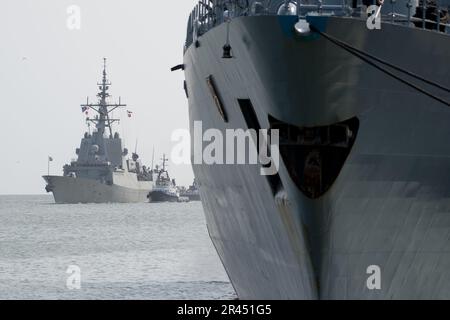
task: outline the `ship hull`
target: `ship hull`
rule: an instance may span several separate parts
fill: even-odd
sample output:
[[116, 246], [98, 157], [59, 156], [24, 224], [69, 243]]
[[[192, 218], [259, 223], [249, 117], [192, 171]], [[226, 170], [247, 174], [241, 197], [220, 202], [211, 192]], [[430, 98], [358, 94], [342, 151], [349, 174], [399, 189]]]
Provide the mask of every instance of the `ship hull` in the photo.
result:
[[47, 183], [47, 191], [52, 192], [56, 203], [59, 204], [97, 203], [133, 203], [146, 202], [148, 193], [151, 189], [150, 183], [143, 183], [141, 188], [132, 188], [115, 185], [109, 185], [103, 184], [95, 180], [89, 179], [54, 176], [44, 176], [44, 179]]
[[177, 202], [179, 201], [179, 197], [171, 195], [168, 195], [167, 193], [160, 191], [153, 191], [149, 193], [149, 201], [153, 203], [164, 202]]
[[[218, 26], [201, 37], [197, 46], [191, 46], [185, 53], [185, 71], [190, 110], [191, 134], [194, 138], [194, 121], [202, 121], [203, 131], [212, 128], [222, 130], [248, 127], [237, 99], [250, 99], [262, 128], [270, 128], [269, 115], [287, 123], [301, 127], [325, 126], [357, 117], [359, 121], [358, 137], [336, 180], [328, 192], [316, 199], [309, 198], [296, 186], [283, 158], [278, 174], [283, 188], [274, 194], [270, 180], [260, 174], [260, 166], [194, 164], [193, 168], [198, 181], [210, 236], [240, 299], [450, 299], [450, 164], [450, 145], [447, 141], [450, 134], [450, 109], [411, 89], [369, 66], [320, 37], [304, 39], [295, 37], [292, 18], [266, 17], [235, 18], [230, 25], [230, 41], [233, 51], [234, 59], [222, 59], [222, 48], [227, 37], [225, 25]], [[450, 56], [449, 36], [428, 31], [383, 24], [383, 32], [368, 32], [363, 21], [341, 18], [328, 18], [317, 23], [332, 35], [430, 79], [450, 87], [445, 58]], [[227, 114], [227, 123], [220, 114], [205, 79], [212, 74]], [[373, 265], [380, 268], [381, 288], [368, 286]], [[450, 96], [427, 86], [433, 92], [450, 101]]]
[[188, 195], [187, 198], [189, 198], [189, 201], [201, 201], [200, 196], [201, 195]]
[[201, 201], [200, 196], [199, 194], [183, 194], [179, 196], [182, 196], [180, 197], [188, 198], [190, 202], [191, 201]]

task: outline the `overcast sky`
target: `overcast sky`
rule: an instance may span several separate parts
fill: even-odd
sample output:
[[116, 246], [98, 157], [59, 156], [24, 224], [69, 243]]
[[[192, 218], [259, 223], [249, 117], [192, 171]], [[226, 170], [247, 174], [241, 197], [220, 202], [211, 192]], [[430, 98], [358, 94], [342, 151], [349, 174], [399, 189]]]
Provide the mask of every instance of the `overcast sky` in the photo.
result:
[[[86, 128], [85, 118], [80, 109], [80, 104], [85, 102], [87, 95], [93, 102], [97, 91], [96, 83], [101, 79], [102, 58], [107, 56], [109, 77], [112, 83], [111, 94], [129, 105], [128, 109], [134, 112], [134, 117], [128, 120], [125, 110], [114, 115], [124, 119], [118, 128], [125, 138], [126, 146], [133, 151], [137, 137], [139, 141], [138, 152], [145, 163], [150, 164], [154, 145], [158, 160], [164, 152], [170, 155], [172, 149], [171, 134], [175, 129], [188, 128], [188, 105], [182, 88], [183, 72], [170, 73], [169, 68], [182, 62], [182, 52], [188, 15], [196, 0], [157, 1], [141, 0], [71, 0], [17, 0], [0, 2], [0, 95], [1, 121], [0, 194], [37, 194], [44, 193], [45, 184], [41, 176], [47, 174], [47, 158], [50, 154], [55, 160], [51, 165], [51, 174], [62, 174], [62, 166], [75, 157], [75, 151]], [[188, 185], [193, 181], [192, 167], [171, 165], [169, 171], [179, 184]], [[77, 5], [81, 10], [81, 30], [70, 30], [67, 26], [67, 7]]]

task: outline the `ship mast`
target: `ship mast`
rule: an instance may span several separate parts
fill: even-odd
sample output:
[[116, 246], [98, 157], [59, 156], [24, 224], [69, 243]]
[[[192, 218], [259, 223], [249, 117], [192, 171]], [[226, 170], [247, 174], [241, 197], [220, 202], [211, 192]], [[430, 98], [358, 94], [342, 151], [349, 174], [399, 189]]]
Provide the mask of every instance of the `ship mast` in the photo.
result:
[[99, 114], [93, 119], [88, 118], [87, 122], [88, 121], [94, 123], [96, 127], [98, 132], [103, 136], [107, 128], [111, 137], [113, 137], [113, 133], [112, 128], [113, 123], [120, 122], [120, 119], [112, 119], [110, 116], [111, 113], [118, 108], [128, 106], [125, 104], [121, 104], [121, 100], [119, 96], [119, 104], [108, 104], [107, 99], [111, 96], [108, 92], [111, 85], [107, 78], [106, 65], [106, 58], [104, 58], [104, 64], [102, 82], [97, 84], [99, 87], [100, 91], [97, 95], [100, 101], [96, 104], [89, 103], [89, 97], [86, 104], [81, 105], [82, 108], [91, 109]]
[[166, 158], [166, 155], [164, 154], [162, 159], [161, 159], [163, 162], [163, 170], [161, 171], [165, 172], [166, 170], [166, 162], [170, 159]]

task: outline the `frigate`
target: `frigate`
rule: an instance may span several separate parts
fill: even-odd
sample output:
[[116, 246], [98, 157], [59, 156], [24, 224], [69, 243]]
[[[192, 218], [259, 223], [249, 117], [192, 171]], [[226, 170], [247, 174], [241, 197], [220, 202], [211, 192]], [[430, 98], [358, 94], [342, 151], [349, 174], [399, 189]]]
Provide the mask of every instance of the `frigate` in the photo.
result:
[[[362, 1], [357, 0], [237, 1], [205, 0], [198, 3], [189, 18], [183, 63], [171, 69], [185, 71], [184, 89], [188, 98], [194, 172], [198, 182], [210, 236], [239, 298], [244, 299], [450, 299], [450, 42], [448, 19], [448, 1]], [[195, 122], [201, 122], [204, 130], [218, 130], [225, 136], [226, 129], [278, 130], [280, 158], [278, 173], [267, 176], [261, 175], [262, 164], [243, 165], [195, 163]]]
[[94, 203], [117, 203], [146, 202], [146, 196], [153, 186], [153, 177], [152, 170], [143, 165], [136, 150], [129, 159], [129, 151], [124, 147], [119, 133], [113, 130], [113, 124], [118, 123], [121, 119], [113, 119], [112, 114], [113, 110], [127, 106], [121, 102], [113, 104], [109, 103], [110, 96], [109, 91], [111, 84], [107, 79], [106, 64], [106, 58], [104, 64], [102, 82], [98, 84], [100, 91], [97, 95], [99, 102], [94, 104], [89, 103], [89, 98], [86, 104], [80, 105], [84, 114], [91, 110], [96, 113], [95, 117], [88, 117], [87, 121], [90, 129], [90, 124], [95, 124], [94, 132], [86, 132], [82, 138], [80, 147], [76, 149], [77, 159], [63, 167], [63, 176], [56, 176], [48, 175], [43, 177], [47, 183], [46, 192], [52, 192], [56, 203], [61, 204]]
[[180, 202], [180, 195], [178, 190], [176, 186], [175, 180], [171, 179], [169, 174], [167, 170], [167, 162], [168, 160], [165, 155], [163, 155], [162, 162], [162, 167], [156, 166], [155, 173], [157, 177], [153, 189], [148, 193], [147, 197], [151, 203], [164, 202]]

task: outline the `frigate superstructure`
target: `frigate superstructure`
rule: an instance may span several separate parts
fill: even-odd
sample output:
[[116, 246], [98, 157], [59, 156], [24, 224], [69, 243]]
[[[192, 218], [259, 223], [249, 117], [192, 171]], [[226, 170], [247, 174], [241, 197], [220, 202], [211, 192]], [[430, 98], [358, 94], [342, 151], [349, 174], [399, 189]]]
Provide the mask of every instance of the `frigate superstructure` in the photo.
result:
[[193, 162], [193, 169], [199, 185], [209, 233], [238, 296], [245, 299], [450, 299], [450, 122], [450, 46], [448, 1], [362, 1], [334, 0], [262, 1], [202, 0], [189, 16], [183, 63], [173, 68], [185, 72], [184, 89], [189, 102], [193, 155], [198, 155], [195, 124], [200, 121], [204, 132], [211, 129], [225, 136], [228, 129], [279, 130], [280, 166], [277, 175], [261, 176], [262, 165], [239, 165]]
[[43, 177], [47, 183], [46, 192], [52, 192], [56, 203], [66, 203], [70, 204], [83, 203], [118, 203], [145, 202], [147, 194], [153, 188], [153, 181], [152, 170], [143, 165], [136, 150], [132, 153], [130, 159], [128, 149], [124, 147], [119, 133], [113, 130], [113, 124], [118, 123], [121, 119], [113, 119], [112, 112], [127, 105], [121, 103], [119, 97], [119, 103], [109, 103], [110, 97], [109, 91], [111, 84], [107, 79], [106, 66], [106, 59], [104, 59], [104, 65], [102, 81], [98, 84], [100, 91], [97, 95], [98, 103], [89, 103], [89, 98], [86, 104], [81, 105], [82, 112], [94, 111], [96, 116], [87, 118], [88, 124], [94, 124], [96, 129], [91, 133], [87, 131], [82, 139], [80, 147], [76, 149], [77, 159], [63, 167], [63, 176], [54, 176], [48, 175]]

